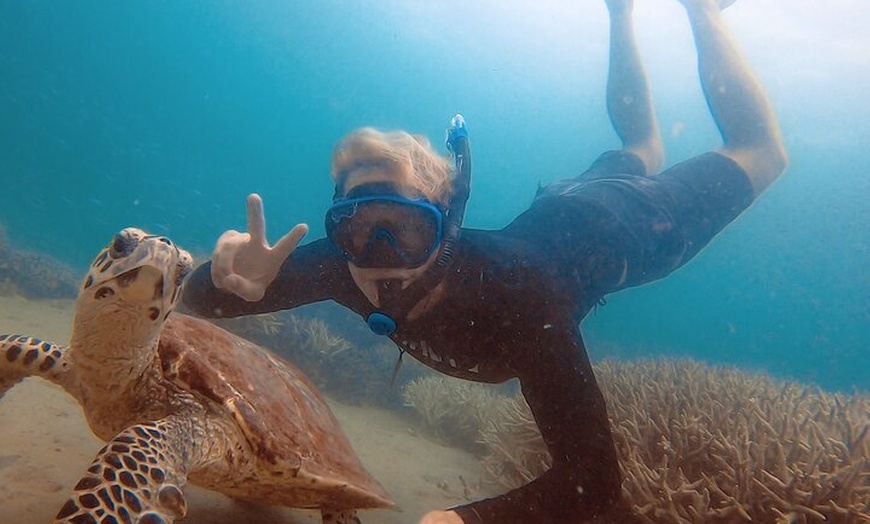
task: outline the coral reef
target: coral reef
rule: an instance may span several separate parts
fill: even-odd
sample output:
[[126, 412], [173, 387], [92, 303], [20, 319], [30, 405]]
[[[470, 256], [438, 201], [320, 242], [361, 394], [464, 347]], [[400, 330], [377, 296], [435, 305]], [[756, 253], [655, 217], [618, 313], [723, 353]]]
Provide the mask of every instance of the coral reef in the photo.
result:
[[77, 271], [48, 255], [18, 249], [11, 245], [4, 229], [0, 225], [0, 294], [19, 294], [27, 298], [43, 299], [48, 298], [75, 298], [78, 292], [79, 276]]
[[482, 463], [484, 469], [493, 481], [509, 489], [521, 486], [536, 478], [551, 466], [551, 458], [530, 411], [521, 395], [517, 394], [498, 405], [496, 411], [491, 414], [480, 428], [480, 433], [477, 438], [485, 447]]
[[441, 375], [428, 374], [412, 380], [405, 385], [402, 391], [402, 396], [405, 405], [414, 409], [419, 415], [422, 424], [428, 435], [478, 452], [484, 451], [479, 440], [480, 428], [487, 424], [491, 413], [510, 401], [496, 386], [463, 381]]
[[748, 374], [733, 368], [711, 368], [690, 360], [673, 361], [605, 362], [598, 370], [608, 401], [615, 436], [623, 467], [625, 496], [635, 504], [637, 513], [656, 523], [745, 522], [870, 522], [870, 396], [831, 394], [807, 386], [777, 381], [763, 374]]
[[[845, 524], [870, 522], [870, 396], [827, 393], [805, 385], [781, 382], [762, 374], [749, 374], [733, 368], [711, 367], [689, 360], [644, 360], [631, 362], [606, 361], [596, 367], [597, 377], [607, 398], [612, 427], [624, 477], [623, 494], [642, 521], [658, 524], [740, 523], [744, 522], [799, 523], [836, 522]], [[521, 396], [514, 396], [485, 417], [478, 438], [488, 448], [482, 462], [494, 481], [510, 489], [536, 477], [548, 468], [550, 460], [528, 408]]]

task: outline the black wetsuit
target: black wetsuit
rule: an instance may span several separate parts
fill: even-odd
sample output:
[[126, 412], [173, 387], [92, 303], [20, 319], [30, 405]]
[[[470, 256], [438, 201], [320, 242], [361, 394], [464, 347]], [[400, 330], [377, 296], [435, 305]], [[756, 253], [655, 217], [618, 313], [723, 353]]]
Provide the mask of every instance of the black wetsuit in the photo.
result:
[[[751, 203], [753, 192], [746, 175], [732, 160], [712, 152], [698, 157], [647, 178], [639, 158], [622, 152], [607, 152], [579, 177], [551, 184], [540, 190], [530, 208], [501, 231], [462, 230], [452, 265], [445, 278], [443, 298], [419, 319], [400, 321], [392, 339], [420, 362], [449, 375], [482, 382], [501, 382], [516, 376], [553, 458], [553, 468], [531, 483], [498, 497], [455, 508], [466, 523], [579, 523], [609, 508], [619, 496], [621, 479], [605, 406], [579, 332], [580, 321], [604, 294], [664, 277], [696, 254], [711, 238]], [[253, 304], [214, 288], [208, 263], [198, 268], [185, 286], [184, 303], [200, 315], [225, 317], [282, 310], [329, 298], [365, 317], [375, 310], [355, 284], [338, 250], [325, 238], [298, 248], [289, 258], [262, 300]]]

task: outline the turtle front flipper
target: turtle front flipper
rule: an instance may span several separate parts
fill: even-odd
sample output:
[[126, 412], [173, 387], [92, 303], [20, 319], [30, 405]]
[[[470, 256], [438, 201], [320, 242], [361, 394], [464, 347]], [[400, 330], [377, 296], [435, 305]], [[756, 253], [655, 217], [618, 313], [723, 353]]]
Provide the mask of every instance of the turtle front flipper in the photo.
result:
[[186, 484], [191, 458], [196, 455], [194, 429], [187, 417], [172, 416], [159, 421], [139, 424], [125, 429], [100, 451], [86, 473], [75, 486], [74, 492], [56, 516], [56, 523], [135, 522], [141, 524], [169, 524], [185, 515], [188, 508], [181, 488]]
[[38, 376], [67, 388], [70, 367], [66, 357], [68, 348], [32, 337], [14, 334], [2, 334], [0, 338], [0, 398], [17, 383], [30, 376]]

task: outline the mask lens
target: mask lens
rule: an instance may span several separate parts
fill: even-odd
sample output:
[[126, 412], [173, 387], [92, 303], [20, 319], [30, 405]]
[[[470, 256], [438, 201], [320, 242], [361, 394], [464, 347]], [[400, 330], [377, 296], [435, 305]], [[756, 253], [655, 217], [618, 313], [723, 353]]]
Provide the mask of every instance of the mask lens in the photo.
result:
[[425, 201], [408, 199], [396, 196], [380, 196], [346, 200], [337, 203], [328, 211], [325, 224], [328, 237], [345, 253], [346, 258], [360, 267], [395, 267], [412, 268], [421, 266], [441, 242], [442, 216], [440, 209]]

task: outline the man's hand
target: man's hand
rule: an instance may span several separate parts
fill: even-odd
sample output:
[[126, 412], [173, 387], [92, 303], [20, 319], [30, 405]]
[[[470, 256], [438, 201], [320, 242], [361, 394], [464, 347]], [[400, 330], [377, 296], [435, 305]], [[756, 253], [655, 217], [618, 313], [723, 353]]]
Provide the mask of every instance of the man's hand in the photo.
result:
[[418, 524], [464, 524], [464, 522], [455, 511], [431, 511], [422, 517]]
[[247, 233], [230, 230], [222, 234], [218, 240], [212, 256], [211, 274], [213, 282], [217, 288], [233, 293], [250, 302], [258, 301], [263, 298], [266, 288], [272, 283], [284, 261], [295, 249], [308, 230], [307, 224], [299, 224], [286, 234], [273, 246], [269, 246], [265, 234], [266, 228], [262, 201], [259, 195], [252, 194], [247, 197]]

